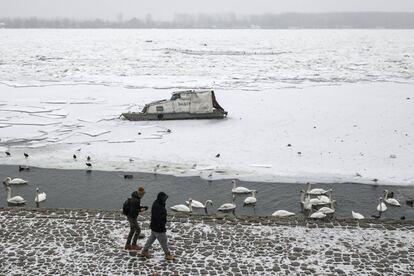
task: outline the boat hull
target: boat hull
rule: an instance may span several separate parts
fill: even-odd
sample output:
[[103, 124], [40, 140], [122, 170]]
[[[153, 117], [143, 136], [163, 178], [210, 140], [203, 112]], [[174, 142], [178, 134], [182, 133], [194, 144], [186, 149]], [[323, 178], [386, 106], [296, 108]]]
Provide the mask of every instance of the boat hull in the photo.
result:
[[214, 112], [206, 113], [148, 113], [134, 112], [122, 113], [122, 116], [126, 119], [132, 121], [142, 121], [165, 120], [178, 120], [201, 119], [224, 119], [227, 115], [227, 111], [215, 110]]

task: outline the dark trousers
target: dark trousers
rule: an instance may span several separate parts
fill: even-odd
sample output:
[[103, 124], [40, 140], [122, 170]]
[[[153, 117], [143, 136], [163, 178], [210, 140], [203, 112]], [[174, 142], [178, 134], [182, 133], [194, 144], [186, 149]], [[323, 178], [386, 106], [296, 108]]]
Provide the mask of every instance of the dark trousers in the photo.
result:
[[132, 240], [132, 244], [135, 245], [137, 244], [137, 241], [141, 231], [140, 227], [137, 221], [137, 218], [132, 218], [128, 217], [127, 219], [128, 219], [130, 226], [130, 231], [128, 235], [126, 245], [127, 245], [131, 244], [131, 240]]

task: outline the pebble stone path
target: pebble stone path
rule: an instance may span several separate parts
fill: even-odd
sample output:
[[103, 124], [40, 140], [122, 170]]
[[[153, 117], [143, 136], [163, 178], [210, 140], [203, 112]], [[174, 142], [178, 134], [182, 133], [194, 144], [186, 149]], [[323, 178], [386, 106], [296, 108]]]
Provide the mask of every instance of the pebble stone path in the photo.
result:
[[[238, 218], [225, 216], [169, 215], [168, 233], [172, 253], [178, 258], [174, 261], [165, 261], [159, 245], [155, 243], [152, 251], [153, 257], [149, 260], [130, 254], [122, 248], [129, 228], [126, 219], [117, 211], [42, 209], [24, 209], [0, 208], [0, 275], [408, 275], [414, 275], [414, 221], [386, 221], [376, 222], [368, 219], [359, 223], [349, 220], [341, 220], [318, 222], [296, 219], [283, 219], [251, 217]], [[140, 218], [144, 234], [148, 236], [148, 213]], [[141, 244], [146, 240], [140, 240]]]

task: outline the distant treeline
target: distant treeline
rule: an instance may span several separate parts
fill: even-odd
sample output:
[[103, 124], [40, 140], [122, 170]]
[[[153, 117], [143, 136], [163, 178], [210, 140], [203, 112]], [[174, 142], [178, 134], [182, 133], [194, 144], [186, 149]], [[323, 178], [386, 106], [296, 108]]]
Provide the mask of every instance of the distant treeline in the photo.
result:
[[196, 15], [184, 14], [176, 14], [172, 20], [166, 21], [153, 19], [150, 14], [145, 18], [135, 18], [123, 20], [121, 15], [118, 20], [110, 20], [96, 19], [92, 20], [60, 19], [24, 18], [0, 18], [0, 28], [111, 28], [169, 28], [173, 29], [180, 28], [208, 28], [212, 29], [247, 28], [279, 29], [300, 28], [383, 28], [414, 29], [414, 13], [361, 12], [355, 13], [298, 13], [268, 14], [244, 16], [232, 14], [200, 14]]

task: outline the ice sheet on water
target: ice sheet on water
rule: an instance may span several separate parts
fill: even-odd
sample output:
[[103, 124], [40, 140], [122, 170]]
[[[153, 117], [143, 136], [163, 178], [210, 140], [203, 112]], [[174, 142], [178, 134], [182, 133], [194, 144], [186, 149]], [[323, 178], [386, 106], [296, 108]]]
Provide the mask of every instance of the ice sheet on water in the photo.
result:
[[[33, 86], [81, 84], [95, 84], [130, 87], [134, 89], [157, 88], [165, 89], [176, 88], [213, 87], [223, 89], [244, 89], [255, 84], [252, 88], [263, 89], [283, 88], [288, 86], [305, 87], [313, 85], [327, 85], [348, 83], [385, 81], [402, 82], [413, 80], [414, 72], [414, 49], [409, 46], [414, 44], [413, 30], [271, 30], [157, 30], [152, 30], [150, 35], [147, 30], [124, 30], [115, 36], [108, 34], [109, 30], [66, 30], [66, 40], [61, 40], [54, 30], [3, 30], [0, 34], [0, 40], [8, 42], [0, 45], [0, 51], [3, 55], [0, 71], [0, 81], [8, 85], [24, 87]], [[152, 36], [157, 43], [146, 43], [141, 38], [147, 35]], [[82, 47], [77, 41], [82, 40]], [[138, 43], [130, 43], [131, 39]]]
[[285, 54], [290, 53], [288, 52], [265, 51], [261, 50], [255, 51], [232, 50], [202, 50], [186, 49], [170, 48], [166, 48], [164, 49], [160, 49], [168, 52], [170, 52], [169, 51], [192, 55], [221, 55], [225, 56], [227, 55], [231, 56], [233, 55], [240, 56], [261, 55], [267, 55], [269, 56]]
[[78, 133], [86, 135], [92, 137], [96, 137], [101, 136], [112, 132], [109, 130], [104, 130], [94, 129], [92, 130], [88, 130], [88, 132], [78, 132]]

